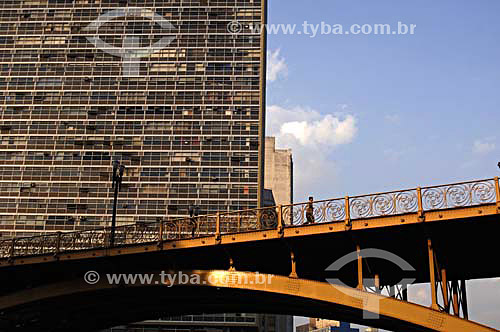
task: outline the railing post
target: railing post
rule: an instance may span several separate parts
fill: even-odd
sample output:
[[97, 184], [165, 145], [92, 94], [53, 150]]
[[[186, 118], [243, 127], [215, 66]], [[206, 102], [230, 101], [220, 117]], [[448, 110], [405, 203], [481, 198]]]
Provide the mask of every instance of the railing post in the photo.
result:
[[349, 230], [352, 228], [351, 220], [350, 215], [350, 211], [349, 196], [346, 196], [345, 199], [345, 228]]
[[278, 236], [283, 237], [284, 233], [284, 225], [282, 213], [282, 205], [279, 205], [277, 209], [278, 209], [277, 214], [277, 224]]
[[55, 257], [57, 257], [59, 255], [60, 251], [61, 237], [62, 233], [60, 231], [58, 232], [57, 233], [56, 245], [55, 252]]
[[494, 182], [495, 180], [496, 197], [497, 214], [498, 213], [500, 213], [500, 190], [499, 177], [495, 177]]
[[12, 259], [15, 255], [15, 244], [16, 240], [14, 237], [12, 240], [10, 254], [10, 258]]
[[163, 245], [163, 240], [164, 224], [162, 219], [160, 222], [159, 220], [158, 235], [158, 246], [160, 249]]
[[425, 221], [425, 217], [423, 208], [423, 204], [422, 191], [421, 187], [418, 187], [417, 190], [418, 211], [418, 217], [421, 222]]
[[215, 240], [217, 244], [220, 244], [221, 242], [221, 233], [220, 216], [220, 212], [217, 212], [216, 217], [216, 225]]
[[257, 221], [258, 229], [261, 230], [263, 229], [263, 226], [261, 220], [261, 210], [259, 209], [257, 209]]

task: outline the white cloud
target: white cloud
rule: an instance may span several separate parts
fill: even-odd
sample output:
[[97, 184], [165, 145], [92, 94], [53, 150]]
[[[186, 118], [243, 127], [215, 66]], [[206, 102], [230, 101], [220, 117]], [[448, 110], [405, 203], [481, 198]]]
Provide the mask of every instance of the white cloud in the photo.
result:
[[476, 140], [473, 145], [473, 150], [475, 153], [482, 154], [486, 154], [491, 152], [495, 150], [497, 148], [496, 147], [495, 143], [487, 141], [480, 140]]
[[312, 109], [303, 107], [285, 108], [274, 105], [267, 108], [267, 134], [276, 137], [278, 148], [292, 148], [294, 163], [294, 181], [295, 201], [305, 200], [309, 195], [329, 197], [333, 184], [338, 177], [339, 167], [331, 155], [331, 151], [337, 146], [351, 143], [354, 139], [358, 130], [355, 117], [351, 115], [328, 114], [324, 115]]
[[267, 51], [267, 80], [271, 82], [275, 81], [279, 78], [285, 78], [288, 74], [288, 66], [285, 61], [284, 57], [280, 56], [280, 49], [273, 51]]
[[355, 118], [349, 115], [344, 118], [346, 119], [340, 119], [331, 115], [327, 115], [319, 120], [310, 122], [306, 121], [284, 123], [281, 128], [280, 136], [289, 136], [298, 140], [302, 146], [316, 146], [321, 145], [334, 146], [342, 144], [350, 143], [354, 137], [357, 131]]
[[351, 115], [342, 116], [329, 114], [323, 115], [316, 111], [310, 109], [297, 107], [292, 109], [287, 109], [275, 105], [268, 107], [269, 127], [269, 133], [277, 137], [277, 139], [281, 144], [298, 145], [319, 149], [324, 148], [331, 148], [338, 145], [351, 143], [356, 135], [358, 130], [355, 117]]

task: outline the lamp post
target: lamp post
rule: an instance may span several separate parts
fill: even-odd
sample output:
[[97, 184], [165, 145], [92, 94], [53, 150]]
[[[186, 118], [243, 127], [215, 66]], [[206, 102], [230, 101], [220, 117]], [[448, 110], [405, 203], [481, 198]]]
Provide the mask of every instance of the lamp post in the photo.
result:
[[120, 161], [114, 161], [113, 166], [113, 170], [112, 187], [114, 190], [114, 199], [113, 204], [112, 221], [110, 239], [110, 246], [114, 246], [115, 240], [116, 219], [117, 207], [118, 194], [121, 189], [123, 174], [125, 169], [125, 165], [120, 165]]

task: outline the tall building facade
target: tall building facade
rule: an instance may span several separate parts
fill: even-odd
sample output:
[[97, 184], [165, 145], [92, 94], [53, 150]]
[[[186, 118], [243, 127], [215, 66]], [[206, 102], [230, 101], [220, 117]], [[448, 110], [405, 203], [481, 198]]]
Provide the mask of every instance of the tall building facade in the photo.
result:
[[126, 167], [117, 213], [117, 225], [155, 221], [159, 218], [187, 215], [189, 205], [199, 206], [201, 213], [258, 207], [263, 186], [265, 73], [266, 33], [256, 33], [253, 27], [266, 22], [266, 0], [0, 0], [0, 231], [3, 237], [32, 235], [42, 232], [80, 230], [109, 224], [112, 204], [111, 179], [113, 161], [118, 160]]
[[265, 166], [264, 189], [273, 196], [267, 200], [272, 200], [274, 204], [267, 204], [271, 206], [276, 205], [287, 205], [293, 203], [293, 160], [292, 151], [289, 149], [276, 149], [276, 137], [266, 137], [265, 142]]

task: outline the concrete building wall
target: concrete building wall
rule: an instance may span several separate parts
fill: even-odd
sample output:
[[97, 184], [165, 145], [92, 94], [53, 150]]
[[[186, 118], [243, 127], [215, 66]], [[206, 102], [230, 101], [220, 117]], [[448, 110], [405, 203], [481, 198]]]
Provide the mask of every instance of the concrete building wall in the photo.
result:
[[277, 205], [288, 204], [293, 203], [293, 164], [292, 151], [289, 149], [276, 149], [275, 137], [266, 137], [265, 144], [265, 170], [264, 189], [272, 190], [274, 199]]
[[[265, 141], [264, 188], [264, 205], [269, 206], [289, 204], [293, 203], [293, 164], [292, 151], [289, 149], [276, 149], [275, 137], [266, 137]], [[278, 332], [293, 331], [293, 316], [286, 316], [264, 315], [269, 323], [276, 324], [274, 328], [269, 328], [267, 324], [261, 331], [266, 332], [274, 330]]]

